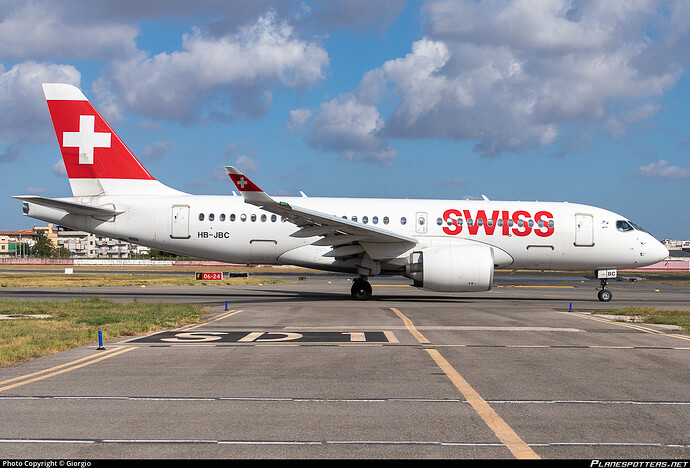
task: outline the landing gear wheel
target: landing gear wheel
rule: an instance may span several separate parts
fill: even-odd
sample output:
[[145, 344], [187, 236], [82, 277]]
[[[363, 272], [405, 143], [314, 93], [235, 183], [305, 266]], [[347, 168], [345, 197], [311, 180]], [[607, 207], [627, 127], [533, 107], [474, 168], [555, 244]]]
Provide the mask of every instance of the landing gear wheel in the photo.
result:
[[611, 301], [612, 297], [612, 294], [610, 290], [606, 289], [607, 283], [608, 285], [608, 281], [606, 278], [602, 278], [601, 281], [601, 285], [602, 289], [599, 291], [598, 295], [598, 299], [602, 302], [607, 302]]
[[602, 289], [598, 294], [598, 299], [603, 302], [607, 302], [611, 301], [612, 297], [612, 292], [606, 289]]
[[372, 288], [369, 282], [365, 279], [361, 278], [356, 278], [353, 282], [351, 289], [351, 293], [352, 297], [356, 300], [367, 300], [371, 298], [372, 294]]

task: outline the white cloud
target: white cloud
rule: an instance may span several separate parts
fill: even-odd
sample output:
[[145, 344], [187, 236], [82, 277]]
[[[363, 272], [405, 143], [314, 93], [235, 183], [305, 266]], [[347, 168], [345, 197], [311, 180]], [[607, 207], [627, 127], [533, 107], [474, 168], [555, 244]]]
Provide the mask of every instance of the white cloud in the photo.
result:
[[291, 132], [293, 132], [305, 125], [306, 122], [310, 119], [312, 115], [312, 111], [309, 109], [303, 108], [289, 111], [289, 118], [286, 124], [286, 129]]
[[[62, 3], [32, 1], [18, 2], [11, 7], [5, 6], [0, 25], [0, 58], [21, 58], [31, 57], [35, 59], [75, 58], [95, 58], [124, 56], [133, 54], [136, 49], [135, 39], [139, 29], [123, 23], [114, 23], [103, 19], [109, 17], [104, 15], [98, 21], [82, 22], [78, 4], [67, 10]], [[70, 9], [74, 14], [68, 14]]]
[[59, 82], [79, 85], [81, 76], [75, 67], [68, 65], [61, 65], [29, 61], [16, 64], [7, 70], [0, 64], [0, 124], [0, 142], [19, 144], [40, 141], [54, 135], [50, 121], [41, 84], [47, 82]]
[[246, 155], [241, 155], [236, 159], [235, 166], [241, 171], [247, 173], [251, 173], [257, 171], [259, 166], [256, 160]]
[[656, 114], [662, 108], [658, 105], [646, 103], [638, 108], [615, 115], [608, 118], [605, 123], [605, 127], [613, 137], [622, 137], [627, 131], [627, 127], [631, 124], [644, 120]]
[[51, 166], [51, 170], [56, 177], [66, 178], [67, 174], [66, 167], [62, 158], [61, 158]]
[[173, 150], [173, 144], [168, 141], [161, 141], [151, 145], [145, 146], [141, 152], [140, 156], [142, 160], [146, 161], [150, 161], [162, 158]]
[[[675, 85], [690, 54], [690, 8], [680, 2], [657, 0], [614, 0], [603, 2], [574, 2], [570, 0], [427, 0], [422, 7], [426, 37], [412, 44], [411, 52], [367, 72], [357, 89], [346, 95], [354, 102], [337, 101], [345, 111], [360, 106], [379, 118], [374, 133], [377, 147], [387, 147], [392, 139], [433, 138], [475, 141], [474, 150], [484, 156], [494, 156], [506, 152], [521, 152], [555, 144], [563, 146], [550, 152], [562, 155], [573, 147], [572, 141], [591, 138], [591, 134], [604, 129], [614, 136], [621, 136], [631, 124], [647, 119], [660, 109], [653, 101]], [[339, 146], [323, 144], [330, 135], [316, 135], [316, 129], [309, 140], [315, 147], [342, 152], [361, 151], [361, 140], [355, 138], [349, 147], [345, 138], [338, 138]], [[381, 116], [378, 107], [391, 102], [398, 103], [389, 115]], [[366, 120], [351, 132], [359, 136], [371, 120]], [[321, 119], [329, 109], [322, 105], [314, 125]]]
[[307, 140], [313, 146], [322, 150], [340, 153], [341, 157], [347, 160], [362, 160], [382, 164], [386, 164], [395, 157], [396, 153], [380, 135], [384, 122], [375, 106], [361, 103], [354, 94], [349, 94], [321, 104], [318, 115], [314, 118], [312, 130], [307, 134]]
[[656, 178], [669, 180], [690, 179], [690, 168], [685, 168], [677, 166], [669, 166], [667, 160], [659, 160], [658, 162], [649, 164], [649, 165], [640, 167], [635, 174], [636, 177], [641, 178]]
[[274, 11], [270, 11], [251, 24], [242, 28], [236, 33], [219, 37], [206, 36], [198, 28], [183, 37], [183, 50], [151, 56], [141, 51], [131, 59], [114, 61], [109, 69], [107, 80], [119, 94], [128, 110], [144, 115], [184, 121], [202, 117], [197, 109], [203, 108], [204, 118], [219, 119], [242, 117], [258, 117], [264, 114], [272, 102], [272, 87], [302, 88], [312, 86], [321, 80], [329, 61], [327, 52], [318, 45], [297, 37], [290, 24], [279, 19]]
[[312, 0], [311, 19], [316, 23], [317, 27], [331, 29], [341, 27], [345, 27], [357, 29], [369, 29], [377, 27], [384, 29], [392, 23], [405, 8], [405, 0], [378, 0], [374, 2], [370, 0]]
[[382, 67], [383, 77], [394, 85], [397, 92], [402, 98], [401, 102], [394, 114], [393, 119], [399, 119], [402, 125], [411, 126], [438, 107], [444, 99], [451, 99], [454, 104], [460, 107], [467, 107], [473, 99], [463, 91], [461, 86], [456, 86], [448, 82], [447, 77], [440, 73], [441, 68], [446, 64], [450, 56], [447, 46], [441, 42], [424, 39], [413, 43], [411, 53], [407, 54], [405, 58], [387, 61]]

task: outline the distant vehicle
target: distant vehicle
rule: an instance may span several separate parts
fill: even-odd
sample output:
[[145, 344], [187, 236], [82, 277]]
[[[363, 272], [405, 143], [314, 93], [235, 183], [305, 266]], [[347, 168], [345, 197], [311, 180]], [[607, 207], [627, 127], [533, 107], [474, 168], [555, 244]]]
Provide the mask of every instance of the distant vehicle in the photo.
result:
[[[287, 264], [356, 275], [350, 292], [354, 299], [369, 299], [373, 293], [368, 278], [378, 275], [401, 275], [412, 279], [415, 286], [441, 292], [487, 291], [491, 288], [495, 268], [528, 269], [593, 270], [601, 280], [600, 301], [610, 301], [612, 296], [606, 281], [616, 276], [616, 269], [643, 267], [667, 257], [668, 250], [648, 233], [621, 215], [599, 208], [579, 204], [545, 202], [331, 198], [269, 196], [239, 170], [230, 166], [225, 169], [242, 196], [197, 196], [172, 189], [151, 176], [77, 87], [65, 84], [42, 85], [74, 196], [56, 199], [27, 195], [14, 197], [23, 201], [23, 214], [41, 220], [174, 253], [236, 263]], [[414, 183], [414, 173], [406, 183]]]

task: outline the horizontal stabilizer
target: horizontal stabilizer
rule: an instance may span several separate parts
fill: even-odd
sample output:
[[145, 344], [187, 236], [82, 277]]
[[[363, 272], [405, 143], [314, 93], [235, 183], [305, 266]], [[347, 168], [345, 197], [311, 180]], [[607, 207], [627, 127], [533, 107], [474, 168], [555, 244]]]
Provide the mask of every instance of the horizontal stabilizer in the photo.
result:
[[124, 212], [111, 208], [78, 203], [70, 201], [48, 198], [30, 195], [26, 195], [24, 196], [13, 196], [12, 198], [18, 199], [23, 201], [51, 208], [62, 210], [70, 214], [92, 216], [110, 217], [119, 215]]

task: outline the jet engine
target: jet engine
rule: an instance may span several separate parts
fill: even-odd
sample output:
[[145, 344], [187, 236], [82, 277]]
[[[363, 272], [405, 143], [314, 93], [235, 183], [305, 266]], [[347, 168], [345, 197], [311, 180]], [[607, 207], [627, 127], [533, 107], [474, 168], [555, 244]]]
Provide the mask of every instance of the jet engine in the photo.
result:
[[486, 291], [491, 288], [494, 272], [494, 257], [492, 248], [482, 245], [455, 245], [457, 246], [428, 248], [421, 251], [412, 253], [410, 260], [406, 268], [406, 276], [414, 280], [414, 285], [426, 289], [442, 292], [463, 292]]

